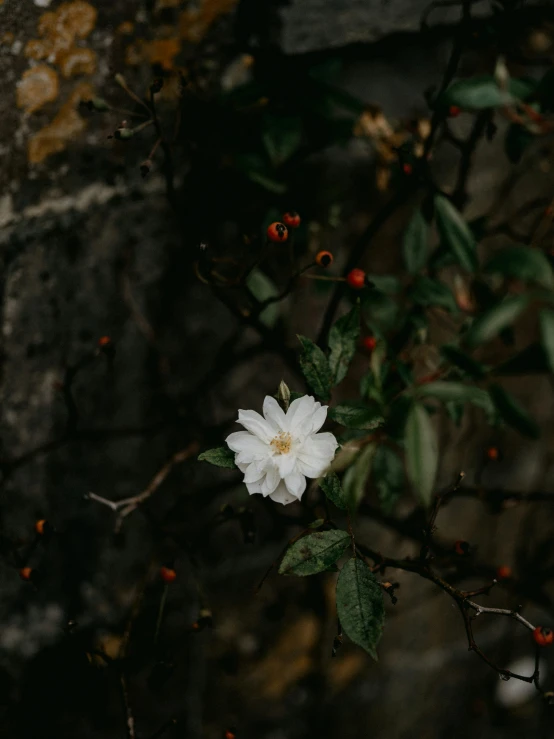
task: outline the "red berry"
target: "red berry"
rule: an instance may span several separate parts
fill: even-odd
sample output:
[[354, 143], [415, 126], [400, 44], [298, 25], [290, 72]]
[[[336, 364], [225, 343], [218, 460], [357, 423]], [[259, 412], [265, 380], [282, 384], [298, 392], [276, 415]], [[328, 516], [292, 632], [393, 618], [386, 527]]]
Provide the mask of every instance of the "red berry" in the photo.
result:
[[284, 214], [282, 219], [284, 224], [289, 228], [295, 229], [299, 227], [301, 222], [301, 218], [300, 218], [299, 214], [294, 211], [292, 211]]
[[334, 259], [332, 253], [328, 251], [321, 251], [317, 253], [315, 260], [317, 265], [325, 268], [331, 265]]
[[98, 346], [101, 348], [105, 348], [111, 345], [112, 342], [111, 337], [107, 336], [102, 336], [98, 341]]
[[457, 540], [454, 545], [455, 552], [459, 555], [464, 556], [469, 554], [470, 547], [467, 541], [461, 540]]
[[502, 565], [497, 568], [496, 575], [498, 580], [504, 580], [512, 578], [512, 569], [506, 565]]
[[37, 520], [35, 524], [35, 530], [37, 534], [42, 535], [44, 534], [45, 530], [46, 522], [47, 524], [46, 520]]
[[363, 338], [363, 345], [365, 349], [371, 352], [376, 348], [377, 343], [377, 339], [373, 336], [368, 336]]
[[175, 570], [167, 567], [160, 567], [160, 576], [163, 581], [168, 584], [174, 582], [177, 576]]
[[540, 646], [547, 646], [551, 645], [554, 641], [554, 632], [549, 628], [539, 626], [534, 629], [533, 634], [533, 638], [536, 643]]
[[453, 106], [450, 106], [448, 114], [449, 114], [449, 117], [456, 117], [460, 115], [462, 111], [460, 107], [452, 105]]
[[234, 732], [234, 730], [228, 729], [224, 731], [223, 739], [236, 739], [236, 735]]
[[283, 242], [287, 240], [288, 236], [288, 232], [287, 228], [283, 223], [279, 222], [274, 222], [268, 227], [267, 232], [267, 236], [270, 241], [277, 242]]
[[494, 447], [489, 447], [486, 451], [486, 455], [489, 460], [492, 461], [498, 461], [500, 456], [500, 453], [498, 448], [493, 446]]
[[413, 168], [411, 164], [407, 163], [404, 163], [402, 168], [405, 175], [411, 175], [413, 170]]
[[32, 576], [32, 568], [28, 567], [25, 567], [21, 569], [20, 568], [19, 575], [21, 579], [26, 581], [30, 581]]
[[355, 268], [349, 272], [346, 278], [348, 285], [354, 289], [363, 289], [365, 285], [366, 274], [362, 269]]

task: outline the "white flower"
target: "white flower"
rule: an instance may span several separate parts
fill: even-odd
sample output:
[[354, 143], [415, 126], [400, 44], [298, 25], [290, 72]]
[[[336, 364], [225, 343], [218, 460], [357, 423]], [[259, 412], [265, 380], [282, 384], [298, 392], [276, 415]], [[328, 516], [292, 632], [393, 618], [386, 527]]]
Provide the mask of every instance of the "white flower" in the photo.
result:
[[306, 488], [306, 477], [315, 478], [321, 476], [333, 459], [338, 443], [332, 433], [317, 433], [326, 420], [328, 406], [323, 406], [311, 396], [304, 396], [292, 402], [286, 414], [274, 398], [266, 395], [263, 406], [264, 418], [254, 410], [239, 410], [238, 422], [247, 430], [234, 433], [227, 437], [226, 442], [231, 450], [236, 453], [235, 462], [244, 475], [244, 481], [250, 494], [259, 493], [285, 505], [301, 498]]

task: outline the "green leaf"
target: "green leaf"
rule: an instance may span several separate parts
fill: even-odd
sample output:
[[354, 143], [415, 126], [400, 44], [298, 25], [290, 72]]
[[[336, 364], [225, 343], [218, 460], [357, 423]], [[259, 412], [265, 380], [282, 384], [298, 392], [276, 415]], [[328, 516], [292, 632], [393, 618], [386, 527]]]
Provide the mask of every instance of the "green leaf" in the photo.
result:
[[330, 350], [329, 363], [332, 384], [337, 385], [343, 380], [347, 373], [349, 365], [356, 351], [358, 341], [360, 333], [360, 310], [356, 304], [351, 311], [336, 321], [332, 327], [329, 336], [329, 346]]
[[458, 312], [458, 308], [454, 297], [450, 289], [445, 285], [439, 281], [422, 275], [415, 280], [410, 293], [412, 300], [416, 303], [423, 306], [439, 306], [453, 313]]
[[308, 383], [316, 395], [325, 401], [329, 400], [331, 388], [331, 373], [328, 361], [322, 350], [313, 342], [304, 336], [298, 335], [298, 338], [301, 343], [303, 350], [299, 360], [302, 371]]
[[472, 385], [467, 385], [459, 382], [443, 381], [437, 381], [424, 384], [417, 388], [416, 393], [417, 397], [432, 397], [437, 399], [444, 403], [452, 401], [465, 403], [470, 402], [484, 409], [488, 412], [492, 412], [492, 404], [488, 392]]
[[340, 530], [333, 530], [329, 531], [318, 532], [305, 536], [290, 546], [284, 556], [278, 571], [283, 575], [292, 575], [305, 576], [315, 574], [329, 569], [342, 555], [350, 543], [350, 537], [347, 532]]
[[491, 339], [496, 337], [501, 331], [512, 324], [525, 309], [529, 303], [529, 298], [524, 295], [515, 295], [507, 298], [483, 314], [476, 318], [465, 336], [465, 340], [468, 346], [474, 347]]
[[495, 273], [507, 277], [533, 282], [550, 289], [554, 283], [552, 269], [548, 260], [542, 252], [534, 248], [522, 246], [514, 246], [502, 249], [495, 253], [485, 266], [484, 271], [488, 273]]
[[377, 488], [379, 496], [379, 500], [382, 510], [387, 514], [392, 512], [394, 506], [404, 489], [405, 485], [405, 480], [404, 467], [401, 459], [395, 451], [385, 444], [381, 444], [377, 449], [373, 458], [371, 474], [372, 480]]
[[496, 367], [491, 373], [495, 375], [508, 376], [535, 374], [547, 374], [550, 370], [550, 365], [544, 348], [539, 342], [535, 342], [530, 345]]
[[336, 591], [337, 611], [340, 622], [347, 636], [356, 644], [361, 647], [377, 660], [376, 648], [382, 635], [385, 618], [384, 600], [382, 590], [377, 580], [367, 565], [359, 559], [352, 558], [343, 567], [339, 575]]
[[[276, 297], [279, 293], [277, 288], [267, 275], [258, 268], [256, 266], [249, 274], [246, 280], [246, 285], [257, 300], [262, 302], [270, 298]], [[273, 327], [278, 319], [280, 309], [278, 301], [267, 306], [260, 314], [259, 318], [261, 322], [269, 328]]]
[[344, 474], [342, 485], [347, 506], [350, 511], [355, 511], [359, 505], [364, 496], [371, 471], [372, 462], [376, 449], [376, 444], [370, 443], [363, 448], [354, 461]]
[[478, 267], [476, 244], [472, 231], [464, 220], [461, 214], [449, 200], [441, 195], [437, 195], [434, 199], [434, 203], [438, 229], [442, 242], [456, 257], [461, 266], [469, 272], [474, 273]]
[[236, 468], [235, 461], [235, 455], [231, 450], [226, 447], [220, 447], [205, 451], [198, 456], [198, 461], [206, 461], [215, 466], [227, 468]]
[[312, 529], [316, 529], [321, 527], [325, 522], [325, 519], [315, 519], [312, 523], [308, 524], [308, 528]]
[[331, 418], [347, 428], [371, 430], [377, 428], [383, 424], [384, 420], [378, 409], [370, 407], [358, 402], [354, 401], [344, 403], [329, 409], [329, 415]]
[[475, 379], [482, 379], [486, 373], [486, 369], [484, 365], [454, 346], [448, 345], [444, 345], [440, 350], [444, 358], [451, 364], [455, 366], [465, 374]]
[[540, 312], [540, 323], [542, 344], [546, 355], [549, 367], [551, 372], [554, 372], [554, 310], [546, 309]]
[[384, 292], [378, 289], [373, 289], [369, 290], [365, 290], [362, 299], [362, 311], [364, 319], [369, 328], [378, 336], [382, 336], [395, 328], [399, 315], [399, 307], [396, 301]]
[[506, 106], [512, 104], [519, 99], [525, 99], [532, 91], [526, 82], [515, 79], [511, 79], [507, 90], [502, 90], [498, 85], [493, 76], [485, 75], [456, 81], [440, 96], [439, 105], [443, 107], [456, 106], [466, 110], [479, 110]]
[[438, 465], [438, 442], [434, 426], [424, 406], [418, 403], [414, 403], [407, 418], [405, 433], [407, 473], [410, 481], [422, 504], [428, 506], [432, 499]]
[[426, 265], [428, 256], [428, 225], [423, 216], [422, 212], [418, 209], [414, 214], [408, 225], [403, 238], [403, 254], [406, 267], [409, 273], [416, 274]]
[[330, 472], [324, 477], [319, 479], [319, 485], [329, 500], [338, 508], [342, 510], [346, 510], [347, 506], [345, 498], [339, 478], [334, 472]]
[[535, 439], [540, 438], [540, 429], [535, 421], [501, 385], [492, 385], [489, 389], [491, 397], [500, 416], [505, 423], [512, 427], [521, 434], [530, 438]]
[[267, 115], [264, 119], [264, 131], [262, 135], [264, 145], [271, 161], [274, 166], [278, 167], [291, 157], [299, 149], [302, 139], [302, 121], [300, 117], [291, 117]]
[[368, 274], [367, 276], [368, 282], [373, 284], [378, 291], [387, 294], [394, 295], [400, 292], [402, 288], [402, 284], [398, 278], [392, 275], [382, 275]]

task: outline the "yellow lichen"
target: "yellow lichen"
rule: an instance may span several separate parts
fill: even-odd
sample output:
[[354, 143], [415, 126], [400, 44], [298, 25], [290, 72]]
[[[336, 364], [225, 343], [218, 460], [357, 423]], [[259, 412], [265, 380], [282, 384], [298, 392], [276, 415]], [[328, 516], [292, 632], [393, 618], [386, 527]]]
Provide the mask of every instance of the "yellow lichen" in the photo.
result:
[[91, 99], [95, 94], [90, 84], [80, 83], [75, 89], [50, 124], [46, 126], [31, 137], [28, 143], [28, 159], [31, 164], [39, 164], [51, 155], [63, 151], [70, 142], [86, 128], [86, 121], [78, 114], [78, 106], [81, 101]]
[[97, 11], [91, 4], [82, 0], [71, 2], [62, 3], [56, 11], [46, 12], [40, 18], [38, 24], [38, 31], [39, 39], [31, 39], [26, 45], [24, 54], [29, 58], [36, 59], [46, 59], [52, 63], [56, 63], [74, 47], [76, 40], [86, 38], [94, 28], [96, 21]]
[[131, 35], [134, 30], [134, 24], [130, 21], [123, 21], [118, 27], [116, 32], [123, 35]]
[[40, 64], [26, 70], [23, 74], [21, 79], [17, 85], [16, 98], [18, 107], [24, 109], [28, 115], [39, 109], [48, 102], [51, 102], [57, 98], [59, 89], [58, 76], [54, 70], [44, 64]]
[[196, 42], [200, 41], [217, 18], [232, 11], [239, 0], [202, 0], [201, 6], [195, 10], [186, 10], [181, 14], [179, 22], [180, 35], [182, 39], [192, 42]]
[[153, 65], [156, 64], [160, 65], [164, 70], [169, 71], [174, 68], [174, 60], [180, 50], [180, 43], [178, 39], [174, 38], [168, 38], [164, 39], [157, 39], [150, 41], [140, 41], [128, 48], [126, 54], [126, 63], [133, 66], [144, 60]]
[[76, 47], [63, 54], [59, 59], [59, 65], [62, 75], [66, 78], [79, 75], [89, 75], [93, 74], [96, 68], [96, 54], [92, 49]]

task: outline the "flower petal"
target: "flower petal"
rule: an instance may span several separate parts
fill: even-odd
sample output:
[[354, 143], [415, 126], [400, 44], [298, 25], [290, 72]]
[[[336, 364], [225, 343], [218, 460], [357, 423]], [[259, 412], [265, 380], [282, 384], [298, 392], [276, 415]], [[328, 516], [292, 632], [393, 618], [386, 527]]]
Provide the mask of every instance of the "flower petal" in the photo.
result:
[[309, 478], [316, 478], [322, 475], [324, 471], [328, 468], [329, 464], [326, 460], [317, 460], [317, 461], [310, 457], [298, 456], [296, 468], [299, 472]]
[[238, 413], [238, 422], [259, 439], [264, 442], [269, 443], [275, 435], [275, 433], [271, 426], [261, 415], [254, 411], [241, 409]]
[[328, 406], [322, 406], [314, 412], [311, 421], [311, 428], [309, 433], [314, 434], [319, 431], [325, 422], [327, 415]]
[[295, 495], [299, 500], [306, 488], [306, 480], [305, 476], [296, 471], [295, 471], [285, 477], [284, 480], [285, 484], [289, 492], [294, 495]]
[[280, 477], [283, 478], [292, 472], [295, 466], [296, 462], [296, 455], [291, 453], [286, 453], [288, 454], [275, 455], [273, 459], [274, 462], [277, 467]]
[[244, 478], [244, 483], [251, 483], [260, 481], [265, 475], [265, 470], [264, 465], [257, 462], [253, 462], [247, 467]]
[[296, 497], [289, 493], [284, 483], [281, 481], [273, 493], [271, 493], [269, 497], [275, 502], [280, 504], [287, 505], [297, 500]]
[[316, 402], [313, 396], [307, 396], [307, 395], [292, 402], [287, 412], [287, 421], [289, 425], [289, 430], [293, 433], [302, 426], [307, 419], [320, 407], [320, 404]]
[[338, 446], [338, 442], [333, 434], [329, 432], [326, 432], [312, 435], [305, 440], [301, 448], [300, 453], [316, 458], [332, 458], [333, 457]]
[[261, 481], [257, 481], [259, 482], [250, 483], [246, 483], [247, 490], [250, 495], [255, 494], [261, 494], [262, 492], [262, 485]]
[[263, 405], [263, 414], [267, 422], [274, 427], [277, 432], [283, 431], [288, 428], [287, 420], [284, 412], [276, 399], [270, 396], [266, 396]]
[[272, 465], [268, 467], [265, 479], [262, 483], [262, 493], [266, 496], [274, 492], [278, 485], [281, 479], [278, 471], [275, 466]]

